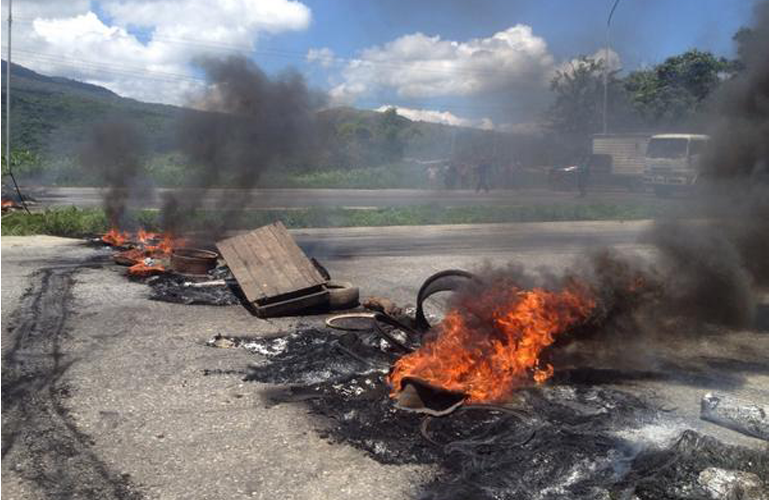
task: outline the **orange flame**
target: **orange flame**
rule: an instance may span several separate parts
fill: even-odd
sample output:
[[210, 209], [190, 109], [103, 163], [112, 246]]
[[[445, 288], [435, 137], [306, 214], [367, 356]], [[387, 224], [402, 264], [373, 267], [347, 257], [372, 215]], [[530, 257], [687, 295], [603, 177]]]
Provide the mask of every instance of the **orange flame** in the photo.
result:
[[158, 233], [148, 231], [141, 229], [136, 233], [136, 238], [140, 243], [144, 244], [151, 240], [155, 240], [159, 239], [161, 235]]
[[112, 246], [123, 246], [129, 239], [129, 234], [125, 232], [122, 232], [115, 228], [113, 228], [106, 233], [101, 238], [103, 242]]
[[[540, 385], [553, 375], [553, 367], [549, 364], [541, 367], [539, 356], [544, 349], [552, 344], [557, 336], [571, 326], [587, 319], [596, 304], [592, 295], [585, 286], [573, 282], [561, 291], [553, 292], [538, 288], [530, 290], [511, 289], [502, 293], [505, 298], [498, 307], [492, 304], [490, 318], [471, 318], [456, 309], [451, 310], [437, 328], [438, 336], [414, 352], [404, 356], [396, 362], [389, 378], [393, 389], [391, 395], [396, 396], [401, 389], [401, 380], [406, 376], [418, 377], [435, 386], [466, 394], [466, 402], [493, 402], [505, 400], [514, 389], [532, 379]], [[473, 300], [489, 302], [500, 300], [500, 291], [489, 290]]]
[[145, 250], [137, 248], [133, 248], [131, 249], [115, 253], [114, 257], [129, 261], [133, 261], [134, 263], [138, 263], [144, 260], [144, 258], [149, 256]]
[[168, 233], [157, 233], [140, 229], [132, 240], [130, 233], [113, 228], [102, 236], [102, 241], [113, 246], [124, 246], [132, 241], [132, 248], [117, 253], [113, 256], [118, 260], [134, 262], [128, 271], [130, 275], [142, 277], [165, 272], [165, 267], [157, 261], [151, 265], [145, 264], [145, 258], [159, 260], [170, 256], [174, 248], [185, 245], [187, 240], [181, 238], [177, 238]]
[[158, 264], [148, 265], [145, 264], [144, 261], [141, 261], [128, 268], [128, 273], [133, 276], [140, 277], [145, 277], [150, 276], [154, 274], [163, 274], [166, 270], [164, 266]]
[[162, 236], [155, 233], [148, 233], [154, 235], [153, 239], [160, 240], [157, 245], [145, 245], [145, 248], [155, 256], [169, 256], [172, 252], [174, 248], [177, 248], [186, 244], [186, 240], [182, 238], [176, 238], [168, 233], [164, 233]]

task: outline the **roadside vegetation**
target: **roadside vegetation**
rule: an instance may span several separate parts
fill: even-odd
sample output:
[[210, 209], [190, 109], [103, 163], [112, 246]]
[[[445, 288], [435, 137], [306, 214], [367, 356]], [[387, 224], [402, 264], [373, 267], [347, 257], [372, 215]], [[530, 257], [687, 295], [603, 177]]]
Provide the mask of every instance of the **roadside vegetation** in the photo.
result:
[[[551, 83], [553, 102], [545, 113], [541, 129], [512, 133], [413, 121], [397, 114], [394, 108], [381, 112], [343, 107], [318, 110], [308, 141], [277, 165], [252, 165], [259, 173], [260, 187], [333, 188], [421, 188], [427, 186], [427, 164], [409, 160], [415, 158], [473, 163], [486, 156], [500, 170], [513, 160], [525, 168], [570, 164], [586, 147], [592, 134], [601, 132], [604, 67], [601, 58], [577, 57], [556, 74]], [[160, 187], [193, 186], [199, 169], [207, 167], [192, 164], [180, 153], [177, 135], [180, 121], [201, 111], [124, 99], [106, 89], [76, 81], [41, 75], [15, 65], [11, 77], [16, 92], [11, 105], [15, 123], [11, 137], [15, 150], [11, 165], [21, 184], [84, 186], [103, 186], [105, 178], [81, 166], [77, 158], [94, 125], [117, 116], [145, 132], [141, 170], [136, 176], [137, 181]], [[610, 70], [608, 83], [609, 129], [618, 132], [647, 132], [654, 130], [701, 132], [715, 90], [741, 73], [751, 31], [744, 28], [734, 35], [739, 57], [733, 61], [694, 49], [669, 58], [656, 65], [623, 73]], [[216, 187], [239, 186], [238, 177], [218, 176]]]
[[[244, 212], [237, 222], [229, 227], [235, 229], [251, 229], [279, 220], [290, 228], [420, 225], [480, 223], [622, 220], [635, 220], [652, 218], [662, 215], [663, 208], [658, 205], [620, 204], [553, 204], [555, 205], [447, 207], [425, 205], [369, 209], [333, 208], [306, 208], [294, 210], [255, 210]], [[3, 216], [0, 229], [3, 236], [46, 235], [68, 237], [87, 237], [102, 234], [109, 229], [108, 219], [102, 209], [81, 209], [70, 207], [27, 214], [19, 211]], [[156, 231], [162, 230], [158, 210], [141, 210], [128, 213], [128, 218], [134, 221], [136, 227]], [[205, 230], [222, 219], [215, 211], [199, 211], [188, 217], [188, 231]]]

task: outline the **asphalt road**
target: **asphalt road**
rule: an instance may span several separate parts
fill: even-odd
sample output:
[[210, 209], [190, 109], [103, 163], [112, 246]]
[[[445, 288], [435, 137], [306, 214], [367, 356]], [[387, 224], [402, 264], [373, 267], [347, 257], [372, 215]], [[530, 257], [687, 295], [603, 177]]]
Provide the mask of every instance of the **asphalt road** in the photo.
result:
[[554, 255], [610, 246], [619, 247], [641, 247], [646, 229], [651, 227], [651, 221], [570, 221], [568, 222], [403, 226], [346, 228], [332, 229], [302, 229], [292, 230], [292, 234], [307, 253], [321, 259], [352, 259], [378, 256], [385, 257], [412, 257], [425, 256], [432, 258], [470, 256], [476, 259], [494, 258], [503, 259], [510, 255], [528, 255], [545, 252]]
[[[208, 348], [204, 343], [218, 333], [231, 336], [270, 335], [308, 325], [321, 326], [323, 317], [257, 320], [240, 307], [188, 306], [148, 301], [146, 285], [130, 282], [107, 259], [109, 252], [90, 247], [79, 241], [47, 237], [6, 237], [2, 239], [2, 304], [3, 404], [2, 494], [11, 499], [82, 498], [244, 499], [249, 498], [324, 499], [399, 499], [413, 497], [419, 485], [433, 477], [430, 468], [412, 465], [383, 465], [348, 445], [329, 443], [316, 431], [322, 425], [300, 403], [269, 406], [262, 397], [267, 385], [241, 381], [254, 355], [241, 350]], [[363, 295], [382, 295], [403, 304], [412, 302], [421, 281], [434, 272], [446, 268], [475, 269], [486, 260], [498, 264], [517, 262], [530, 268], [563, 269], [591, 247], [605, 243], [650, 259], [655, 255], [637, 240], [647, 224], [602, 222], [413, 228], [366, 228], [293, 231], [310, 254], [320, 257], [334, 277], [360, 285]], [[635, 379], [623, 389], [654, 396], [682, 422], [673, 428], [645, 428], [629, 439], [667, 439], [688, 426], [731, 442], [764, 447], [764, 443], [698, 420], [699, 398], [705, 390], [718, 389], [767, 405], [767, 333], [737, 332], [717, 340], [673, 341], [660, 351], [670, 365], [693, 367], [698, 377]]]
[[[575, 192], [556, 191], [544, 189], [508, 190], [493, 190], [488, 193], [476, 193], [470, 190], [426, 190], [392, 189], [373, 190], [357, 189], [261, 189], [248, 191], [233, 189], [213, 189], [206, 191], [195, 189], [158, 189], [148, 193], [132, 195], [131, 206], [139, 208], [161, 208], [164, 195], [172, 193], [183, 199], [199, 199], [201, 208], [217, 208], [221, 200], [239, 199], [242, 209], [291, 208], [329, 206], [356, 207], [360, 208], [435, 204], [445, 206], [497, 205], [574, 203], [645, 203], [668, 204], [677, 203], [677, 200], [662, 200], [647, 192], [632, 192], [619, 188], [603, 188], [590, 191], [586, 198], [578, 198]], [[102, 188], [61, 187], [31, 188], [24, 189], [36, 198], [42, 206], [66, 206], [89, 207], [99, 206], [106, 190]]]

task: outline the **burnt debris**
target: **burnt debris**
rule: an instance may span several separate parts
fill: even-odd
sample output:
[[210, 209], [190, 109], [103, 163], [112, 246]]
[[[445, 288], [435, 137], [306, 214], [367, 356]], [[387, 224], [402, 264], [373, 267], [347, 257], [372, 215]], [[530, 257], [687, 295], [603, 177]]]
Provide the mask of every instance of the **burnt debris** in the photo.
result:
[[383, 464], [425, 464], [439, 467], [435, 481], [422, 487], [421, 498], [431, 499], [477, 498], [481, 499], [532, 498], [533, 492], [539, 492], [539, 498], [596, 498], [683, 499], [708, 498], [700, 473], [709, 467], [742, 472], [758, 477], [767, 488], [768, 459], [762, 452], [726, 445], [688, 430], [666, 447], [634, 437], [650, 432], [674, 438], [682, 432], [681, 424], [649, 401], [616, 389], [586, 385], [563, 378], [555, 385], [518, 389], [509, 405], [464, 405], [443, 417], [432, 417], [398, 409], [390, 398], [386, 375], [393, 360], [399, 354], [374, 331], [339, 334], [317, 329], [308, 329], [273, 338], [238, 339], [237, 345], [261, 356], [244, 379], [285, 386], [265, 391], [266, 404], [302, 403], [319, 418], [318, 434], [334, 442], [345, 443], [362, 450]]
[[208, 272], [210, 279], [206, 281], [192, 281], [187, 277], [174, 274], [163, 274], [151, 277], [146, 280], [151, 290], [150, 299], [158, 301], [190, 305], [201, 305], [224, 306], [237, 305], [242, 303], [243, 294], [226, 266], [220, 266]]

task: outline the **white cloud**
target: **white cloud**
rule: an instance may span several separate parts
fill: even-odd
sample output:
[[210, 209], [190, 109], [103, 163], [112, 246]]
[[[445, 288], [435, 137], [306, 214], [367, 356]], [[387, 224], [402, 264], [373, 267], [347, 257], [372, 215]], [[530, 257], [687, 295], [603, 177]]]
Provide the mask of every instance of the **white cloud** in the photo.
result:
[[335, 57], [334, 52], [330, 49], [326, 47], [318, 49], [311, 48], [308, 52], [305, 59], [309, 62], [313, 62], [317, 63], [326, 68], [330, 66], [335, 63]]
[[[622, 66], [619, 54], [618, 54], [610, 48], [607, 52], [605, 49], [599, 49], [594, 53], [587, 56], [590, 59], [603, 62], [608, 61], [607, 67], [610, 72], [613, 71], [620, 70]], [[560, 71], [570, 73], [575, 66], [580, 63], [579, 58], [574, 58], [561, 64], [556, 68]]]
[[[13, 18], [16, 20], [30, 20], [41, 17], [45, 18], [66, 17], [73, 16], [88, 11], [90, 4], [90, 0], [71, 0], [65, 1], [57, 0], [27, 0], [19, 2], [15, 2], [13, 6]], [[3, 20], [5, 20], [7, 15], [8, 2], [3, 2]]]
[[389, 105], [384, 105], [375, 109], [375, 111], [382, 112], [395, 107], [397, 114], [414, 121], [421, 121], [456, 126], [470, 127], [486, 129], [494, 129], [494, 124], [489, 118], [473, 119], [459, 117], [448, 111], [443, 111], [423, 109], [417, 109], [405, 107]]
[[476, 38], [464, 42], [444, 40], [437, 36], [427, 36], [421, 33], [405, 35], [383, 45], [364, 49], [357, 59], [350, 60], [342, 71], [341, 81], [331, 92], [332, 97], [340, 101], [353, 101], [361, 95], [384, 89], [394, 90], [400, 97], [417, 98], [440, 96], [474, 96], [489, 92], [545, 87], [553, 69], [554, 62], [544, 39], [534, 35], [529, 26], [519, 24], [486, 38]]
[[110, 0], [103, 3], [103, 8], [119, 25], [154, 26], [158, 35], [183, 37], [188, 36], [214, 42], [230, 43], [240, 40], [250, 43], [255, 33], [275, 33], [291, 30], [306, 29], [310, 21], [310, 10], [302, 3], [290, 0], [218, 0], [214, 1], [196, 0]]
[[[70, 9], [59, 6], [70, 2], [34, 2], [21, 12], [13, 11], [20, 21], [14, 28], [14, 61], [46, 74], [70, 77], [105, 86], [121, 95], [149, 101], [181, 104], [190, 92], [202, 84], [190, 64], [196, 57], [240, 51], [247, 53], [253, 51], [257, 40], [261, 35], [308, 28], [312, 13], [303, 3], [291, 0], [140, 0], [131, 2], [108, 0], [99, 4], [111, 20], [107, 25], [90, 10], [90, 2], [72, 2]], [[134, 33], [145, 33], [147, 37], [139, 37]]]

